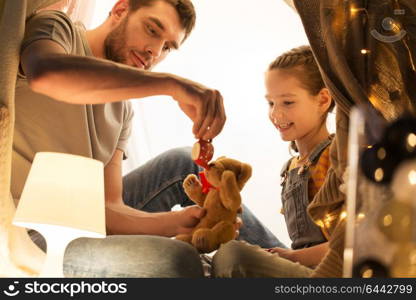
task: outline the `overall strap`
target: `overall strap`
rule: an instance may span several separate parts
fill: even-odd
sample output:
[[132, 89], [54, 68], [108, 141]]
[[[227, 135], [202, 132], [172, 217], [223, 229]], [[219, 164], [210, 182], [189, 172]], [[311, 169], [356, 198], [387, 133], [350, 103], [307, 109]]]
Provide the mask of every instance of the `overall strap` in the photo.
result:
[[310, 162], [313, 164], [315, 164], [319, 159], [321, 154], [327, 147], [331, 143], [334, 136], [334, 134], [331, 134], [327, 139], [318, 144], [312, 152], [309, 158]]
[[293, 158], [290, 159], [285, 163], [281, 169], [280, 174], [281, 177], [285, 176], [286, 171], [287, 172], [291, 162]]
[[293, 157], [287, 161], [283, 166], [280, 172], [281, 182], [282, 187], [287, 176], [288, 170], [290, 166], [291, 162], [293, 159]]

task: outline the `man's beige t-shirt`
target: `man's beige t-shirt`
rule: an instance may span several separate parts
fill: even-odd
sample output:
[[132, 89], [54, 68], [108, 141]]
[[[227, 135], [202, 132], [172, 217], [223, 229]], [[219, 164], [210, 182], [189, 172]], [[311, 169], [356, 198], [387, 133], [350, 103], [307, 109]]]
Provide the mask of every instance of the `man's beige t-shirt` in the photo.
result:
[[[15, 199], [19, 199], [33, 160], [36, 153], [45, 151], [67, 153], [93, 158], [101, 161], [106, 165], [109, 161], [117, 148], [125, 153], [128, 139], [131, 131], [131, 122], [133, 114], [130, 101], [95, 105], [79, 105], [64, 103], [34, 92], [29, 87], [24, 75], [19, 74], [16, 86], [16, 94], [15, 98], [16, 116], [13, 150], [12, 177], [12, 194]], [[53, 40], [63, 47], [69, 55], [92, 56], [85, 34], [85, 29], [82, 24], [73, 24], [69, 18], [64, 13], [56, 11], [42, 11], [27, 20], [25, 36], [22, 46], [22, 51], [32, 42], [43, 39]]]

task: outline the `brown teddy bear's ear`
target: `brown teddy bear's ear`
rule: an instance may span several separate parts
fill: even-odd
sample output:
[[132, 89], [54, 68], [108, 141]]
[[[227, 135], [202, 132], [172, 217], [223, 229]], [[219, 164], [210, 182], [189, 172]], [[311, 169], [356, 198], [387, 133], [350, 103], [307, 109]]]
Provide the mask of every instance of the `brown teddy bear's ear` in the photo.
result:
[[250, 165], [243, 163], [241, 163], [241, 170], [238, 176], [237, 180], [240, 191], [244, 186], [245, 184], [251, 176], [252, 174], [252, 169]]

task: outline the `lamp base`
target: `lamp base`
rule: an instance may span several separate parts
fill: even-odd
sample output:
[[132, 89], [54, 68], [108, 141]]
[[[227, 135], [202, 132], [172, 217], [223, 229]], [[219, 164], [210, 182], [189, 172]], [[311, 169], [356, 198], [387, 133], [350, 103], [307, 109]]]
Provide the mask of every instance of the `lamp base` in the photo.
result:
[[78, 238], [84, 237], [95, 238], [103, 238], [106, 236], [101, 234], [92, 232], [88, 232], [67, 227], [54, 225], [36, 224], [31, 224], [31, 226], [25, 226], [25, 227], [34, 229], [40, 233], [45, 238], [47, 246], [47, 251], [45, 260], [41, 271], [38, 277], [53, 278], [64, 278], [63, 267], [64, 256], [66, 248], [70, 242]]
[[62, 233], [60, 229], [55, 228], [43, 229], [39, 232], [44, 236], [47, 244], [47, 249], [46, 258], [42, 269], [38, 277], [53, 278], [60, 278], [64, 277], [63, 268], [63, 262], [64, 258], [65, 250], [67, 246], [71, 241], [82, 236], [76, 234], [72, 234], [69, 232]]

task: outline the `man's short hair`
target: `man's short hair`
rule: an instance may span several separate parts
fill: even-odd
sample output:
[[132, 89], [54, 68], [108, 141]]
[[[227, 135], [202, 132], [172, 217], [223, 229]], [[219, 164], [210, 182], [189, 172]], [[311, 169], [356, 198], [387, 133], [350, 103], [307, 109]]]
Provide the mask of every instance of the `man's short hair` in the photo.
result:
[[159, 1], [163, 1], [172, 5], [176, 10], [179, 16], [182, 26], [185, 30], [185, 35], [184, 40], [187, 38], [193, 29], [195, 24], [196, 16], [195, 8], [190, 0], [129, 0], [129, 8], [132, 13], [141, 7], [146, 7], [152, 6], [154, 2]]

